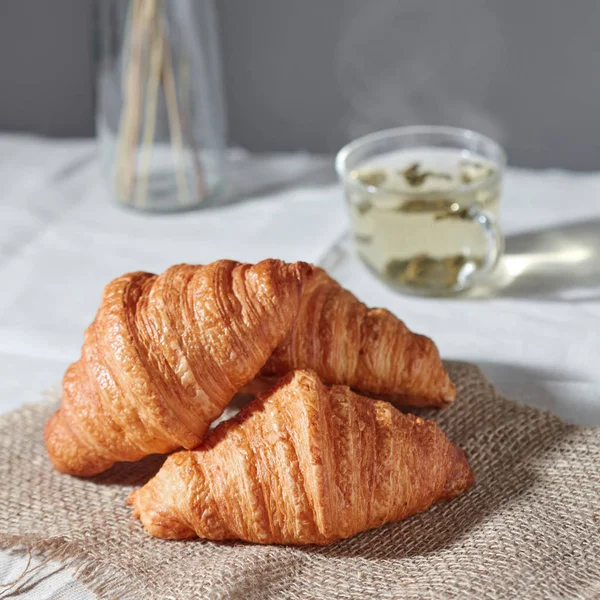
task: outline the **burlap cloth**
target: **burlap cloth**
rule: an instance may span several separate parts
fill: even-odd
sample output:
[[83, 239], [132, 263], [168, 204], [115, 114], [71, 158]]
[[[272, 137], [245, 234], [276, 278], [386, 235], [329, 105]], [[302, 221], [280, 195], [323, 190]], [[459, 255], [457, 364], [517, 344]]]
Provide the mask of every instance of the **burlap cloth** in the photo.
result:
[[42, 429], [57, 402], [30, 406], [0, 418], [0, 546], [36, 552], [72, 563], [78, 577], [102, 598], [140, 599], [237, 598], [343, 599], [352, 598], [600, 598], [600, 430], [567, 425], [552, 415], [508, 401], [490, 386], [476, 367], [458, 363], [448, 365], [458, 388], [458, 399], [449, 409], [422, 413], [436, 420], [452, 440], [467, 450], [476, 478], [475, 487], [464, 496], [400, 523], [391, 524], [324, 548], [261, 547], [239, 543], [213, 543], [201, 541], [169, 542], [148, 537], [124, 503], [128, 493], [154, 473], [163, 460], [153, 457], [134, 465], [120, 465], [98, 477], [86, 480], [57, 474], [50, 467], [42, 442]]

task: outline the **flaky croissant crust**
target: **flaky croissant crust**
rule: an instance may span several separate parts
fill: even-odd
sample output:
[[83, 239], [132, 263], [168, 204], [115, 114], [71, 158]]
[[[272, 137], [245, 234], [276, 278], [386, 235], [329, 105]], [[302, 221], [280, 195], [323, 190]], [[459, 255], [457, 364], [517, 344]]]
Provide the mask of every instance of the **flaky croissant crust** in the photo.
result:
[[435, 424], [412, 415], [404, 415], [387, 403], [358, 396], [343, 386], [325, 387], [313, 371], [296, 371], [285, 378], [275, 388], [260, 396], [235, 418], [218, 425], [196, 451], [180, 451], [170, 456], [155, 477], [142, 488], [132, 493], [129, 501], [148, 532], [155, 536], [174, 539], [198, 536], [213, 540], [237, 539], [264, 544], [326, 544], [387, 522], [399, 520], [425, 509], [435, 502], [451, 499], [470, 487], [473, 477], [463, 452], [451, 443]]
[[64, 377], [61, 407], [45, 427], [45, 441], [50, 458], [57, 470], [77, 475], [93, 475], [108, 468], [117, 461], [135, 461], [151, 453], [167, 453], [181, 447], [192, 448], [199, 444], [212, 421], [218, 417], [236, 392], [254, 377], [289, 330], [297, 315], [303, 285], [313, 271], [306, 263], [287, 264], [273, 259], [252, 265], [223, 260], [208, 265], [176, 265], [158, 276], [142, 272], [130, 273], [114, 280], [106, 287], [95, 320], [86, 331], [81, 358], [70, 366]]
[[445, 370], [434, 342], [428, 337], [411, 332], [403, 322], [387, 310], [379, 308], [370, 309], [351, 293], [343, 288], [323, 270], [316, 267], [304, 285], [299, 314], [290, 332], [270, 357], [262, 372], [264, 376], [281, 376], [293, 369], [313, 369], [327, 384], [343, 384], [368, 395], [386, 398], [398, 405], [414, 406], [441, 407], [455, 399], [456, 390]]

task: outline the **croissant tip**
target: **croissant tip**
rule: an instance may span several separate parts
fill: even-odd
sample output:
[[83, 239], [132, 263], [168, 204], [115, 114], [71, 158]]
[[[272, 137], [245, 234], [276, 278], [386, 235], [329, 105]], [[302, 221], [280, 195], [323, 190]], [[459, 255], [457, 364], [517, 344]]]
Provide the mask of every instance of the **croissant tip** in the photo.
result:
[[132, 506], [133, 508], [132, 514], [134, 518], [140, 518], [140, 511], [137, 503], [137, 499], [139, 490], [133, 490], [128, 496], [126, 502], [126, 506]]
[[448, 383], [446, 387], [444, 395], [442, 397], [442, 406], [446, 406], [450, 404], [456, 400], [456, 394], [457, 396], [456, 388], [453, 382], [448, 378]]
[[465, 451], [455, 445], [451, 445], [449, 460], [451, 465], [444, 491], [444, 495], [447, 500], [451, 499], [471, 488], [475, 481], [474, 474], [469, 464]]

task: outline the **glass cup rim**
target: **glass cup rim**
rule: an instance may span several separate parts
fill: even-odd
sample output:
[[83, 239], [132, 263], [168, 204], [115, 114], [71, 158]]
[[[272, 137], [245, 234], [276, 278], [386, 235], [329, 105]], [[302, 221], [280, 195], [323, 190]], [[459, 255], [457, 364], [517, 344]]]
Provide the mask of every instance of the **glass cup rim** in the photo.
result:
[[342, 147], [338, 152], [335, 159], [335, 168], [338, 176], [344, 184], [349, 184], [369, 193], [377, 193], [384, 192], [401, 194], [408, 197], [423, 196], [430, 196], [437, 193], [433, 190], [425, 191], [388, 188], [383, 189], [363, 182], [351, 176], [346, 164], [348, 158], [352, 153], [365, 146], [380, 142], [386, 139], [400, 138], [411, 135], [437, 134], [467, 139], [476, 139], [491, 147], [498, 156], [497, 169], [489, 176], [471, 183], [461, 184], [451, 190], [451, 194], [468, 192], [495, 182], [501, 178], [507, 161], [505, 152], [502, 146], [491, 138], [474, 130], [458, 127], [430, 125], [416, 125], [412, 126], [403, 126], [381, 130], [357, 138]]

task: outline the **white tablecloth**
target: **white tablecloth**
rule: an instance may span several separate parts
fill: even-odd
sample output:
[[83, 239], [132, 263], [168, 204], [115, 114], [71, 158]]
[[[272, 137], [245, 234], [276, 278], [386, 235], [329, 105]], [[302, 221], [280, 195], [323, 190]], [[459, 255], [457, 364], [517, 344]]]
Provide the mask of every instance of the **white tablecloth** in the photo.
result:
[[[225, 257], [251, 262], [270, 256], [291, 260], [318, 261], [328, 256], [348, 226], [341, 191], [334, 179], [331, 160], [302, 154], [252, 157], [238, 151], [233, 154], [229, 199], [236, 202], [222, 208], [172, 215], [151, 215], [125, 210], [111, 203], [95, 159], [95, 147], [92, 141], [60, 142], [13, 136], [0, 136], [0, 413], [40, 399], [41, 392], [58, 384], [67, 365], [78, 357], [84, 329], [94, 316], [103, 286], [114, 277], [130, 270], [161, 271], [176, 262], [206, 262]], [[496, 385], [515, 400], [547, 408], [573, 422], [600, 424], [600, 173], [580, 174], [557, 171], [508, 170], [500, 220], [507, 237], [507, 256], [493, 283], [469, 297], [450, 300], [422, 299], [398, 295], [376, 280], [355, 260], [347, 258], [337, 265], [334, 275], [368, 304], [385, 306], [404, 319], [411, 328], [434, 337], [444, 357], [478, 362]], [[46, 577], [20, 598], [93, 598], [64, 571], [51, 564]], [[3, 552], [0, 556], [0, 585], [11, 580], [26, 563]]]

